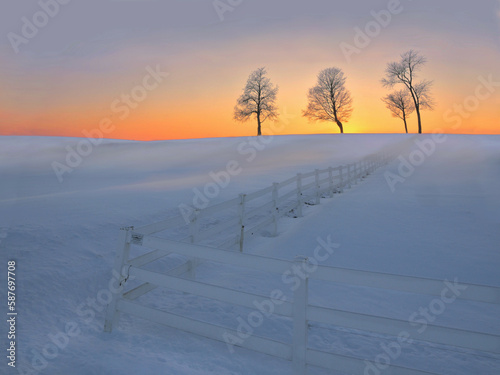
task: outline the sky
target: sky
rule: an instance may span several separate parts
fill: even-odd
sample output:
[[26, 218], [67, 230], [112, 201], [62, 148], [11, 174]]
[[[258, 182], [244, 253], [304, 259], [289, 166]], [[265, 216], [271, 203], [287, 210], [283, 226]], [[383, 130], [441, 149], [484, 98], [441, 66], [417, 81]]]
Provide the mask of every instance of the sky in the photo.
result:
[[[354, 103], [352, 117], [344, 125], [346, 133], [404, 133], [403, 121], [391, 116], [381, 99], [392, 91], [380, 85], [387, 63], [398, 60], [400, 55], [411, 48], [418, 51], [429, 60], [417, 78], [432, 80], [436, 109], [422, 112], [424, 132], [439, 131], [453, 133], [500, 134], [500, 0], [355, 0], [351, 1], [307, 0], [28, 0], [22, 2], [2, 2], [0, 10], [0, 135], [95, 136], [118, 139], [149, 140], [240, 136], [256, 135], [256, 122], [239, 123], [233, 119], [234, 107], [251, 72], [262, 66], [267, 68], [269, 78], [279, 86], [277, 105], [281, 114], [279, 123], [266, 122], [263, 126], [263, 134], [338, 133], [338, 126], [329, 122], [312, 122], [301, 115], [307, 106], [307, 92], [315, 83], [317, 74], [324, 68], [337, 67], [345, 72]], [[417, 120], [414, 114], [409, 121], [410, 132], [417, 132]]]

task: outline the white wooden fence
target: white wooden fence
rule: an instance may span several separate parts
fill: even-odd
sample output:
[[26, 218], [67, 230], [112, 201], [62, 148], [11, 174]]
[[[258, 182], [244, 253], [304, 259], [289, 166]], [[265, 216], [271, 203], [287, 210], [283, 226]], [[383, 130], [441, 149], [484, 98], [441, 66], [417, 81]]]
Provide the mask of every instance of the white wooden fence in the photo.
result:
[[[235, 330], [148, 307], [133, 301], [159, 286], [235, 305], [255, 309], [254, 302], [267, 299], [263, 296], [196, 281], [194, 273], [190, 278], [177, 277], [193, 268], [198, 261], [205, 261], [281, 274], [292, 269], [294, 262], [228, 251], [195, 244], [184, 243], [135, 232], [132, 228], [123, 228], [120, 248], [115, 267], [121, 271], [122, 283], [126, 284], [130, 277], [141, 282], [139, 286], [116, 295], [108, 308], [104, 330], [110, 332], [117, 323], [121, 312], [137, 316], [161, 324], [223, 342], [223, 333], [238, 334]], [[291, 342], [285, 343], [254, 335], [234, 345], [292, 361], [293, 375], [306, 375], [308, 366], [314, 366], [360, 375], [365, 374], [366, 361], [373, 358], [358, 358], [310, 348], [307, 343], [310, 326], [320, 323], [389, 335], [397, 337], [400, 332], [410, 330], [409, 321], [312, 305], [308, 302], [309, 280], [316, 280], [426, 295], [441, 298], [445, 284], [441, 280], [413, 277], [324, 266], [320, 265], [307, 277], [294, 292], [293, 299], [276, 305], [273, 314], [293, 318], [293, 338]], [[441, 326], [429, 322], [426, 330], [413, 338], [418, 340], [447, 345], [449, 350], [464, 348], [490, 353], [500, 354], [500, 335]], [[480, 303], [500, 304], [500, 287], [459, 283], [464, 290], [455, 298]], [[181, 266], [164, 274], [143, 269], [145, 265], [173, 253], [180, 254], [192, 259]], [[383, 374], [414, 375], [428, 375], [437, 373], [392, 365], [384, 369]], [[151, 251], [129, 260], [129, 252], [132, 242], [136, 246], [145, 247]], [[309, 262], [306, 258], [297, 262]]]
[[231, 249], [237, 246], [242, 253], [244, 249], [245, 239], [259, 232], [264, 229], [268, 229], [271, 235], [278, 235], [278, 221], [281, 216], [292, 213], [296, 217], [301, 217], [304, 204], [319, 204], [322, 197], [330, 197], [335, 193], [340, 193], [389, 161], [394, 154], [394, 149], [392, 152], [383, 152], [365, 157], [356, 163], [312, 171], [308, 173], [299, 174], [280, 183], [276, 183], [264, 189], [248, 194], [242, 194], [238, 197], [203, 209], [191, 209], [189, 215], [178, 215], [169, 219], [140, 227], [134, 230], [135, 235], [140, 236], [169, 231], [177, 233], [175, 239], [193, 243], [208, 244], [220, 248]]
[[[222, 342], [224, 332], [237, 336], [237, 331], [152, 308], [135, 302], [138, 298], [159, 287], [172, 289], [235, 305], [255, 309], [254, 301], [261, 301], [267, 297], [196, 281], [195, 268], [201, 261], [214, 262], [279, 274], [291, 269], [294, 262], [242, 253], [244, 242], [249, 235], [270, 227], [272, 234], [277, 234], [277, 223], [280, 216], [290, 212], [300, 217], [304, 203], [318, 204], [322, 196], [330, 196], [347, 188], [391, 159], [394, 153], [370, 155], [358, 163], [301, 174], [262, 190], [201, 210], [195, 210], [187, 223], [181, 216], [138, 228], [122, 228], [114, 268], [121, 277], [120, 283], [125, 289], [114, 296], [106, 312], [105, 331], [110, 333], [119, 320], [120, 313], [126, 313]], [[291, 361], [294, 375], [306, 375], [308, 365], [360, 375], [365, 373], [365, 359], [308, 348], [309, 327], [319, 323], [396, 336], [401, 332], [409, 329], [408, 321], [311, 305], [308, 300], [309, 279], [441, 297], [443, 289], [443, 280], [438, 280], [322, 266], [318, 266], [312, 275], [308, 275], [294, 292], [293, 300], [275, 306], [274, 314], [293, 318], [293, 338], [290, 344], [253, 335], [236, 345]], [[440, 326], [430, 323], [425, 331], [418, 335], [418, 340], [492, 353], [500, 354], [500, 335]], [[457, 298], [486, 304], [500, 304], [500, 287], [460, 284], [467, 287]], [[180, 266], [165, 273], [152, 272], [143, 267], [171, 254], [180, 254], [190, 259]], [[392, 365], [384, 369], [383, 374], [414, 375], [436, 374], [431, 372]], [[203, 219], [225, 210], [234, 213], [234, 217], [210, 226], [199, 226]], [[187, 227], [183, 241], [161, 238], [154, 234], [176, 227]], [[227, 236], [217, 248], [199, 244], [204, 240], [228, 232]], [[131, 248], [143, 249], [143, 255], [131, 257]], [[135, 288], [127, 287], [131, 278], [140, 282]], [[227, 251], [231, 246], [239, 246], [239, 252]], [[309, 262], [304, 258], [298, 262]]]

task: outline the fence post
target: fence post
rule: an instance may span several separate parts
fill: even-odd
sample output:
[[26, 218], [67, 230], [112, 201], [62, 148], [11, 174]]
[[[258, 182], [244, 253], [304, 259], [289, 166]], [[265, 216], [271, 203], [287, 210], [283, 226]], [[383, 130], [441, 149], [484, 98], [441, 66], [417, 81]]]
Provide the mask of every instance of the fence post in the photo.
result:
[[239, 212], [239, 223], [240, 227], [239, 244], [239, 248], [240, 252], [243, 252], [244, 240], [245, 224], [244, 220], [245, 212], [246, 194], [240, 194], [239, 197], [240, 197]]
[[[293, 326], [292, 359], [293, 375], [304, 375], [306, 372], [306, 355], [308, 335], [307, 309], [308, 299], [308, 275], [304, 271], [305, 277], [294, 292], [293, 305]], [[306, 257], [297, 257], [295, 260], [295, 267], [300, 267], [303, 271], [308, 262]]]
[[329, 190], [330, 194], [329, 195], [331, 199], [333, 196], [333, 187], [334, 189], [333, 182], [333, 168], [331, 167], [328, 168], [329, 182]]
[[273, 206], [272, 210], [273, 220], [273, 235], [277, 237], [278, 229], [278, 216], [279, 212], [278, 201], [278, 193], [279, 183], [273, 183], [273, 189], [272, 194]]
[[319, 171], [317, 168], [315, 171], [315, 175], [316, 193], [316, 200], [315, 204], [318, 205], [320, 204], [320, 192], [319, 175]]
[[303, 174], [299, 173], [297, 175], [297, 215], [298, 217], [302, 217], [303, 216], [302, 209], [303, 202], [302, 201], [302, 175]]
[[110, 303], [107, 307], [106, 315], [105, 319], [104, 332], [111, 332], [114, 325], [118, 323], [119, 319], [119, 311], [117, 311], [117, 306], [118, 300], [122, 297], [124, 285], [129, 275], [124, 275], [123, 269], [129, 258], [131, 234], [133, 227], [126, 227], [121, 229], [118, 246], [115, 258], [113, 272], [113, 277], [118, 279], [116, 280], [120, 286], [112, 295], [112, 299]]
[[200, 210], [196, 209], [193, 214], [192, 221], [191, 219], [189, 229], [190, 231], [191, 243], [195, 243], [197, 239], [197, 237], [199, 230], [198, 218]]

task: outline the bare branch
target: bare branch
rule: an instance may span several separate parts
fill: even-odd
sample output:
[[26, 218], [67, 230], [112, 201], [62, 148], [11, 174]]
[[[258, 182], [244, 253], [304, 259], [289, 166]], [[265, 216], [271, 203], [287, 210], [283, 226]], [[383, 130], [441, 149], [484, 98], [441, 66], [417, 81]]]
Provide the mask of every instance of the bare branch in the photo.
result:
[[424, 109], [433, 110], [435, 106], [435, 102], [430, 92], [433, 82], [431, 81], [425, 80], [415, 85], [414, 90], [419, 101], [420, 108]]
[[336, 122], [343, 133], [343, 122], [349, 121], [352, 111], [352, 100], [350, 92], [345, 87], [346, 78], [343, 72], [337, 68], [329, 68], [323, 70], [318, 74], [318, 78], [316, 86], [310, 89], [308, 93], [309, 103], [307, 109], [303, 112], [303, 116], [315, 121], [329, 121]]
[[422, 131], [420, 109], [433, 109], [434, 105], [434, 101], [431, 95], [430, 90], [433, 82], [425, 80], [415, 84], [415, 80], [422, 67], [427, 63], [427, 59], [414, 50], [410, 50], [402, 54], [399, 62], [392, 62], [387, 65], [384, 78], [380, 81], [384, 87], [392, 88], [397, 84], [402, 84], [406, 87], [408, 95], [413, 99], [414, 108], [417, 113], [419, 133], [423, 132]]
[[243, 93], [237, 101], [234, 111], [234, 119], [243, 122], [249, 120], [254, 114], [257, 118], [258, 124], [258, 135], [261, 135], [261, 124], [268, 119], [272, 120], [278, 118], [278, 110], [275, 104], [279, 88], [271, 83], [270, 79], [266, 77], [267, 72], [265, 68], [260, 68], [251, 73], [248, 79]]
[[403, 120], [407, 119], [415, 110], [415, 105], [414, 107], [413, 101], [407, 90], [400, 90], [388, 95], [381, 100], [386, 103], [386, 107], [392, 112], [393, 117], [397, 117]]

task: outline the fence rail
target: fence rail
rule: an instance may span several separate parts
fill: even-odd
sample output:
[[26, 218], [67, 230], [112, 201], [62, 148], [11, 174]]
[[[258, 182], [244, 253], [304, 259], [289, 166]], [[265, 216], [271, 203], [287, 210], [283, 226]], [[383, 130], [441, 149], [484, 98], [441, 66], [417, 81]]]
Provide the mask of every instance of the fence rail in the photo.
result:
[[[408, 321], [366, 313], [362, 313], [313, 305], [308, 300], [309, 280], [319, 280], [343, 284], [402, 291], [407, 293], [440, 296], [447, 283], [441, 280], [413, 277], [324, 266], [316, 266], [314, 274], [307, 274], [293, 294], [293, 299], [274, 305], [273, 314], [293, 318], [293, 338], [290, 344], [254, 335], [233, 345], [272, 355], [293, 362], [294, 375], [306, 375], [308, 366], [317, 366], [361, 375], [366, 365], [365, 359], [312, 349], [307, 346], [309, 328], [319, 323], [397, 337], [399, 333], [411, 329]], [[192, 319], [142, 305], [133, 301], [157, 287], [166, 288], [234, 305], [255, 309], [254, 301], [261, 301], [270, 297], [197, 281], [193, 273], [190, 278], [178, 278], [193, 269], [189, 262], [166, 274], [151, 271], [141, 268], [150, 262], [172, 253], [184, 255], [186, 258], [214, 262], [281, 275], [303, 262], [308, 263], [307, 258], [290, 261], [229, 251], [200, 245], [180, 242], [148, 235], [143, 237], [140, 246], [155, 250], [132, 259], [122, 258], [122, 283], [131, 278], [142, 282], [140, 286], [115, 297], [107, 312], [105, 330], [109, 332], [118, 321], [120, 311], [171, 327], [227, 343], [224, 334], [238, 335], [234, 329]], [[447, 345], [450, 350], [457, 348], [474, 350], [492, 354], [500, 354], [500, 335], [474, 331], [458, 327], [448, 327], [429, 322], [426, 330], [418, 335], [418, 341]], [[500, 287], [460, 283], [463, 290], [455, 299], [479, 303], [500, 304]], [[437, 373], [392, 365], [384, 370], [384, 374], [428, 375]], [[125, 248], [130, 245], [134, 229], [123, 228], [126, 237]], [[306, 264], [308, 270], [312, 264]]]
[[[279, 218], [292, 212], [297, 217], [302, 216], [302, 208], [305, 203], [318, 204], [323, 196], [331, 197], [336, 193], [341, 193], [375, 170], [389, 161], [394, 154], [390, 152], [382, 152], [377, 154], [370, 155], [355, 163], [322, 169], [317, 169], [308, 173], [300, 173], [293, 177], [281, 182], [248, 194], [242, 194], [238, 197], [203, 209], [190, 208], [189, 214], [177, 216], [155, 223], [136, 228], [133, 233], [138, 237], [157, 233], [171, 229], [182, 227], [187, 228], [186, 235], [182, 241], [187, 241], [195, 243], [213, 238], [215, 234], [226, 232], [227, 238], [218, 247], [229, 248], [238, 245], [239, 251], [243, 252], [246, 238], [269, 226], [271, 235], [277, 235]], [[214, 225], [200, 225], [201, 221], [224, 211], [237, 212], [237, 217], [229, 214]]]

